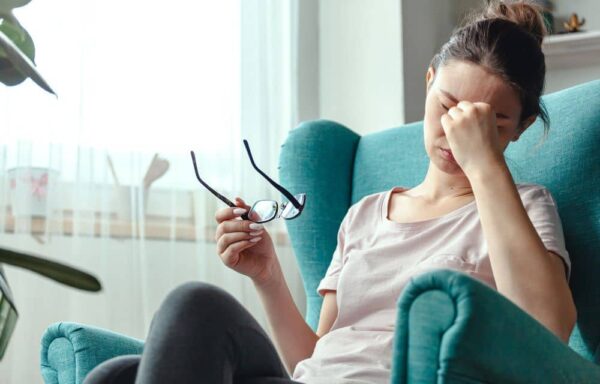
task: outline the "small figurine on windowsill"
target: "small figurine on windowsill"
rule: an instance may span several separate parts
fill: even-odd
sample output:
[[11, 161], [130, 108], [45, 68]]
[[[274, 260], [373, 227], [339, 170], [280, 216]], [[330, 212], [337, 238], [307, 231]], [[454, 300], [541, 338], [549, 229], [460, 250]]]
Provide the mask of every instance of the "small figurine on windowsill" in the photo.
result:
[[570, 33], [581, 32], [583, 31], [579, 28], [585, 23], [585, 18], [582, 18], [580, 21], [576, 13], [572, 13], [568, 20], [568, 21], [562, 23], [565, 29], [565, 31], [558, 32], [561, 33]]

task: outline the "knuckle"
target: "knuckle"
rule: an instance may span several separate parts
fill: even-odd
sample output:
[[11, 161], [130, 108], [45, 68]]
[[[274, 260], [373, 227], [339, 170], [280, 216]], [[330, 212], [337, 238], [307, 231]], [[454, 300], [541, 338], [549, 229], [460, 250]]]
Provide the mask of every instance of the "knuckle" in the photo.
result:
[[221, 235], [220, 240], [222, 243], [223, 248], [226, 248], [228, 243], [229, 243], [229, 234], [225, 233]]
[[230, 266], [232, 265], [232, 261], [231, 252], [230, 252], [227, 250], [223, 252], [222, 260], [223, 262], [226, 266]]

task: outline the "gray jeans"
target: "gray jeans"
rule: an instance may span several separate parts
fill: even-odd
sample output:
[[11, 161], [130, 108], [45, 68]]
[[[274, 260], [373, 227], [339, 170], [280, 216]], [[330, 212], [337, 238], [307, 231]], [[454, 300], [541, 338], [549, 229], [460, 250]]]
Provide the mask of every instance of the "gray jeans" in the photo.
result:
[[107, 360], [93, 369], [84, 380], [84, 384], [134, 384], [175, 383], [179, 384], [192, 383], [212, 384], [235, 383], [243, 384], [258, 383], [271, 384], [300, 383], [291, 379], [281, 361], [274, 346], [266, 333], [247, 310], [230, 294], [221, 288], [211, 284], [202, 282], [189, 282], [178, 287], [170, 293], [154, 316], [142, 355], [126, 355]]

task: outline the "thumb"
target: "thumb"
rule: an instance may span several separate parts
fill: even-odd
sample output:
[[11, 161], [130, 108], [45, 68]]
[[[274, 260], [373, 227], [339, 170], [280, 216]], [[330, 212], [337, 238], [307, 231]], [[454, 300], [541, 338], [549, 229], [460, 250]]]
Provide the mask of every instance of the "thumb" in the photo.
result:
[[239, 206], [245, 208], [249, 210], [250, 208], [250, 206], [246, 204], [245, 203], [242, 198], [236, 197], [235, 201], [237, 206]]

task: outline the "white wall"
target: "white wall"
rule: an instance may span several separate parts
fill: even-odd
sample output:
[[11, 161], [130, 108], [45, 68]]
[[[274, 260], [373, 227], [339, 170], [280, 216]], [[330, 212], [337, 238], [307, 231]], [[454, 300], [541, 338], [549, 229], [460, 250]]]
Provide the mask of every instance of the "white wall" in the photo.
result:
[[362, 0], [328, 0], [319, 2], [320, 38], [319, 58], [320, 76], [320, 114], [322, 118], [335, 120], [362, 134], [402, 124], [404, 119], [401, 48], [400, 15], [400, 2], [396, 0], [380, 0], [371, 2]]
[[303, 121], [315, 119], [319, 118], [320, 113], [319, 68], [319, 48], [320, 44], [319, 39], [319, 4], [318, 0], [303, 0], [297, 2], [299, 23], [296, 27], [298, 59], [296, 68], [298, 97], [297, 105], [298, 111], [298, 120]]
[[448, 39], [455, 24], [454, 3], [448, 1], [428, 0], [405, 0], [401, 2], [402, 52], [403, 64], [404, 108], [404, 119], [406, 123], [422, 120], [424, 115], [424, 108], [426, 93], [426, 84], [425, 77], [430, 61]]

